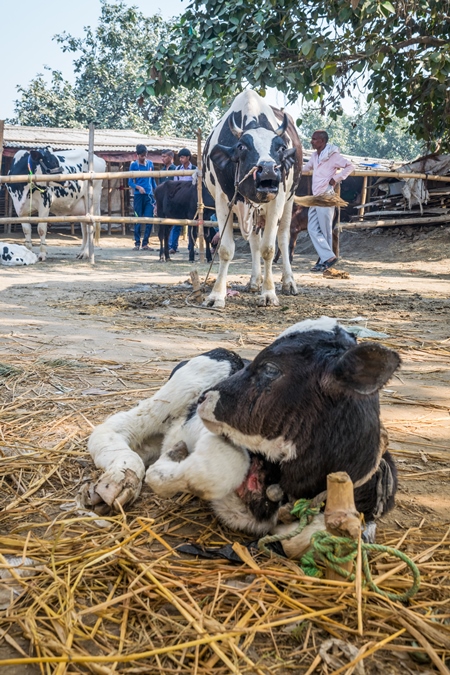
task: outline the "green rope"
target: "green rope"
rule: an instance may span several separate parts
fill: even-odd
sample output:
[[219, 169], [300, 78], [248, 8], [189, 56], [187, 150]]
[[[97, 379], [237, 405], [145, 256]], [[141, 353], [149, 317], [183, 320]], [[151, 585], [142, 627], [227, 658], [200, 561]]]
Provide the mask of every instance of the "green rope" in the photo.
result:
[[[420, 585], [420, 572], [414, 562], [405, 554], [399, 550], [388, 546], [361, 542], [362, 568], [367, 586], [376, 593], [391, 600], [403, 602], [408, 600], [416, 594]], [[352, 582], [355, 578], [355, 573], [346, 570], [341, 566], [351, 562], [354, 566], [358, 553], [358, 542], [350, 538], [334, 536], [325, 531], [318, 531], [311, 536], [311, 548], [301, 558], [300, 565], [307, 576], [322, 577], [325, 568], [331, 569], [344, 578]], [[401, 560], [410, 568], [413, 578], [412, 586], [403, 593], [392, 593], [382, 590], [375, 584], [370, 570], [369, 557], [370, 552], [386, 553]], [[320, 511], [320, 507], [310, 507], [310, 500], [297, 500], [291, 513], [299, 517], [299, 524], [295, 530], [287, 535], [269, 535], [260, 540], [259, 549], [270, 555], [274, 554], [266, 545], [272, 542], [290, 539], [300, 533], [309, 522], [311, 518]]]
[[294, 505], [291, 514], [299, 517], [299, 523], [296, 529], [292, 532], [288, 534], [267, 535], [258, 541], [258, 549], [270, 556], [274, 553], [266, 546], [271, 543], [288, 540], [301, 533], [305, 527], [320, 511], [321, 506], [313, 507], [310, 506], [312, 500], [300, 499]]

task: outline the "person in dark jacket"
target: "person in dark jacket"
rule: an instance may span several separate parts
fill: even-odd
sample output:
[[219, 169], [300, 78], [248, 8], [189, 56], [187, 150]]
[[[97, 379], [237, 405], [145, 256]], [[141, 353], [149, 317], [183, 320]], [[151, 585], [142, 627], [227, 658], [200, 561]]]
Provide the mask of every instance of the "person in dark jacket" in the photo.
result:
[[[162, 170], [172, 171], [177, 169], [174, 163], [173, 164], [174, 153], [171, 149], [162, 150], [161, 154], [163, 165]], [[159, 179], [159, 184], [163, 184], [165, 182], [170, 180], [174, 180], [175, 177], [169, 176], [164, 176]]]
[[[153, 192], [156, 187], [156, 183], [154, 177], [142, 176], [144, 177], [132, 178], [128, 180], [129, 187], [133, 190], [134, 208], [135, 215], [138, 217], [153, 217], [155, 200]], [[136, 147], [137, 160], [130, 163], [130, 171], [149, 171], [154, 169], [153, 163], [147, 159], [147, 150], [146, 146], [139, 143]], [[148, 243], [152, 228], [151, 224], [147, 223], [145, 226], [144, 236], [142, 242], [142, 250], [150, 250]], [[141, 223], [136, 223], [134, 230], [135, 245], [133, 250], [139, 250], [141, 241]]]
[[[198, 168], [191, 163], [191, 153], [188, 148], [183, 148], [178, 152], [180, 165], [175, 168], [178, 170], [192, 170]], [[172, 227], [169, 240], [170, 254], [175, 254], [178, 249], [178, 242], [182, 227], [176, 225]], [[175, 176], [174, 181], [192, 181], [192, 176]], [[192, 243], [190, 236], [191, 228], [188, 229], [189, 249], [190, 250]]]

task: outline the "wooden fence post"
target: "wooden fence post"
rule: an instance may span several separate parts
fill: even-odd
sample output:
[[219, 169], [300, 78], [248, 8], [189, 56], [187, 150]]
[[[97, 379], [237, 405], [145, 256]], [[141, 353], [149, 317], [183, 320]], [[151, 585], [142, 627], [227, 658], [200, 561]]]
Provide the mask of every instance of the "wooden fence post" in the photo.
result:
[[200, 127], [197, 131], [197, 183], [198, 205], [198, 211], [197, 215], [198, 221], [199, 258], [201, 264], [205, 262], [204, 222], [204, 208], [202, 196], [202, 187], [203, 183], [202, 174], [202, 162], [201, 133]]
[[[358, 540], [361, 530], [360, 518], [355, 506], [353, 484], [347, 473], [343, 472], [337, 472], [327, 475], [327, 497], [325, 511], [324, 513], [326, 530], [331, 534], [336, 536], [347, 537]], [[338, 580], [342, 581], [342, 577], [333, 570], [327, 567], [326, 576], [327, 579]], [[350, 572], [352, 570], [353, 562], [342, 564], [342, 568]]]
[[[92, 174], [94, 170], [94, 124], [92, 121], [89, 125], [89, 135], [88, 158], [88, 169]], [[94, 245], [94, 227], [98, 226], [91, 221], [87, 226], [88, 235], [89, 257], [90, 264], [95, 264]], [[88, 183], [88, 209], [89, 215], [94, 216], [94, 182], [91, 178]]]

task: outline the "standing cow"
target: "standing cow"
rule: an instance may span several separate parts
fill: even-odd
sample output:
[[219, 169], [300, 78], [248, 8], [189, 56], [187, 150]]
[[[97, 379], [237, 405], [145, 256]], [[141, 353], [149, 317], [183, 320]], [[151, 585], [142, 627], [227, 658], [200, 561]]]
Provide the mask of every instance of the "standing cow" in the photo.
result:
[[[206, 301], [207, 305], [221, 308], [225, 306], [227, 272], [235, 250], [233, 235], [232, 215], [228, 213], [230, 208], [237, 217], [242, 234], [249, 241], [252, 255], [252, 271], [249, 289], [255, 292], [261, 288], [260, 305], [278, 305], [272, 273], [272, 265], [278, 228], [278, 241], [283, 254], [282, 291], [287, 294], [298, 294], [288, 255], [289, 228], [294, 195], [302, 165], [302, 151], [299, 138], [291, 118], [273, 110], [255, 91], [247, 90], [237, 96], [228, 112], [224, 116], [207, 139], [204, 150], [205, 184], [215, 199], [217, 216], [221, 237], [219, 274], [212, 291]], [[254, 231], [254, 219], [265, 220], [262, 237]], [[264, 262], [264, 274], [261, 278], [261, 256]]]
[[[56, 216], [73, 215], [84, 216], [88, 214], [88, 181], [69, 180], [65, 182], [39, 183], [39, 174], [68, 174], [88, 172], [88, 152], [84, 149], [53, 152], [51, 146], [39, 150], [19, 151], [15, 155], [8, 175], [29, 175], [33, 177], [30, 191], [30, 183], [15, 183], [7, 184], [8, 191], [12, 199], [17, 216], [24, 217], [33, 215], [37, 212], [38, 216], [44, 218], [51, 213]], [[38, 233], [41, 239], [39, 260], [46, 261], [46, 244], [47, 222], [38, 223]], [[82, 235], [82, 247], [76, 258], [85, 259], [89, 257], [88, 243], [88, 223], [81, 223]], [[95, 215], [100, 215], [100, 205], [102, 180], [95, 180], [93, 198]], [[32, 251], [31, 224], [22, 222], [22, 227], [25, 237], [25, 246]], [[94, 155], [94, 172], [105, 172], [106, 162], [101, 158]]]
[[237, 354], [225, 349], [216, 349], [179, 365], [159, 392], [133, 409], [115, 414], [94, 430], [87, 445], [97, 467], [106, 472], [88, 492], [88, 501], [92, 507], [103, 503], [116, 508], [137, 499], [143, 479], [159, 494], [168, 497], [183, 491], [211, 501], [213, 509], [222, 521], [231, 527], [260, 535], [276, 527], [278, 510], [284, 501], [301, 498], [314, 498], [326, 488], [327, 474], [346, 470], [354, 482], [356, 506], [370, 522], [392, 508], [397, 485], [395, 464], [382, 439], [378, 393], [400, 364], [398, 353], [377, 344], [367, 343], [360, 344], [333, 319], [323, 317], [317, 320], [305, 320], [290, 327], [250, 363], [245, 363]]
[[[155, 193], [158, 217], [170, 219], [182, 219], [193, 220], [196, 214], [198, 205], [197, 178], [195, 173], [192, 181], [167, 181], [157, 187]], [[173, 225], [159, 225], [158, 235], [160, 242], [160, 262], [170, 261], [169, 246], [169, 236]], [[205, 206], [204, 219], [208, 221], [214, 212], [214, 201], [206, 188], [202, 184], [202, 198]], [[189, 235], [192, 239], [189, 248], [189, 261], [194, 262], [195, 254], [194, 245], [197, 238], [197, 227], [189, 227]], [[215, 233], [214, 229], [205, 227], [206, 259], [211, 262], [210, 241]]]

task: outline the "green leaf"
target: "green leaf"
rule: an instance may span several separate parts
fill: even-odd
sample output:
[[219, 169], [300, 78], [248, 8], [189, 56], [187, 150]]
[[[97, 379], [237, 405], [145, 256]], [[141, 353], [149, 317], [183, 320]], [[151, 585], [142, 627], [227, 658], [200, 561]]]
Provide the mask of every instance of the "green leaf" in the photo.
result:
[[313, 42], [312, 41], [311, 39], [307, 39], [302, 45], [301, 50], [304, 56], [308, 55], [312, 47]]

